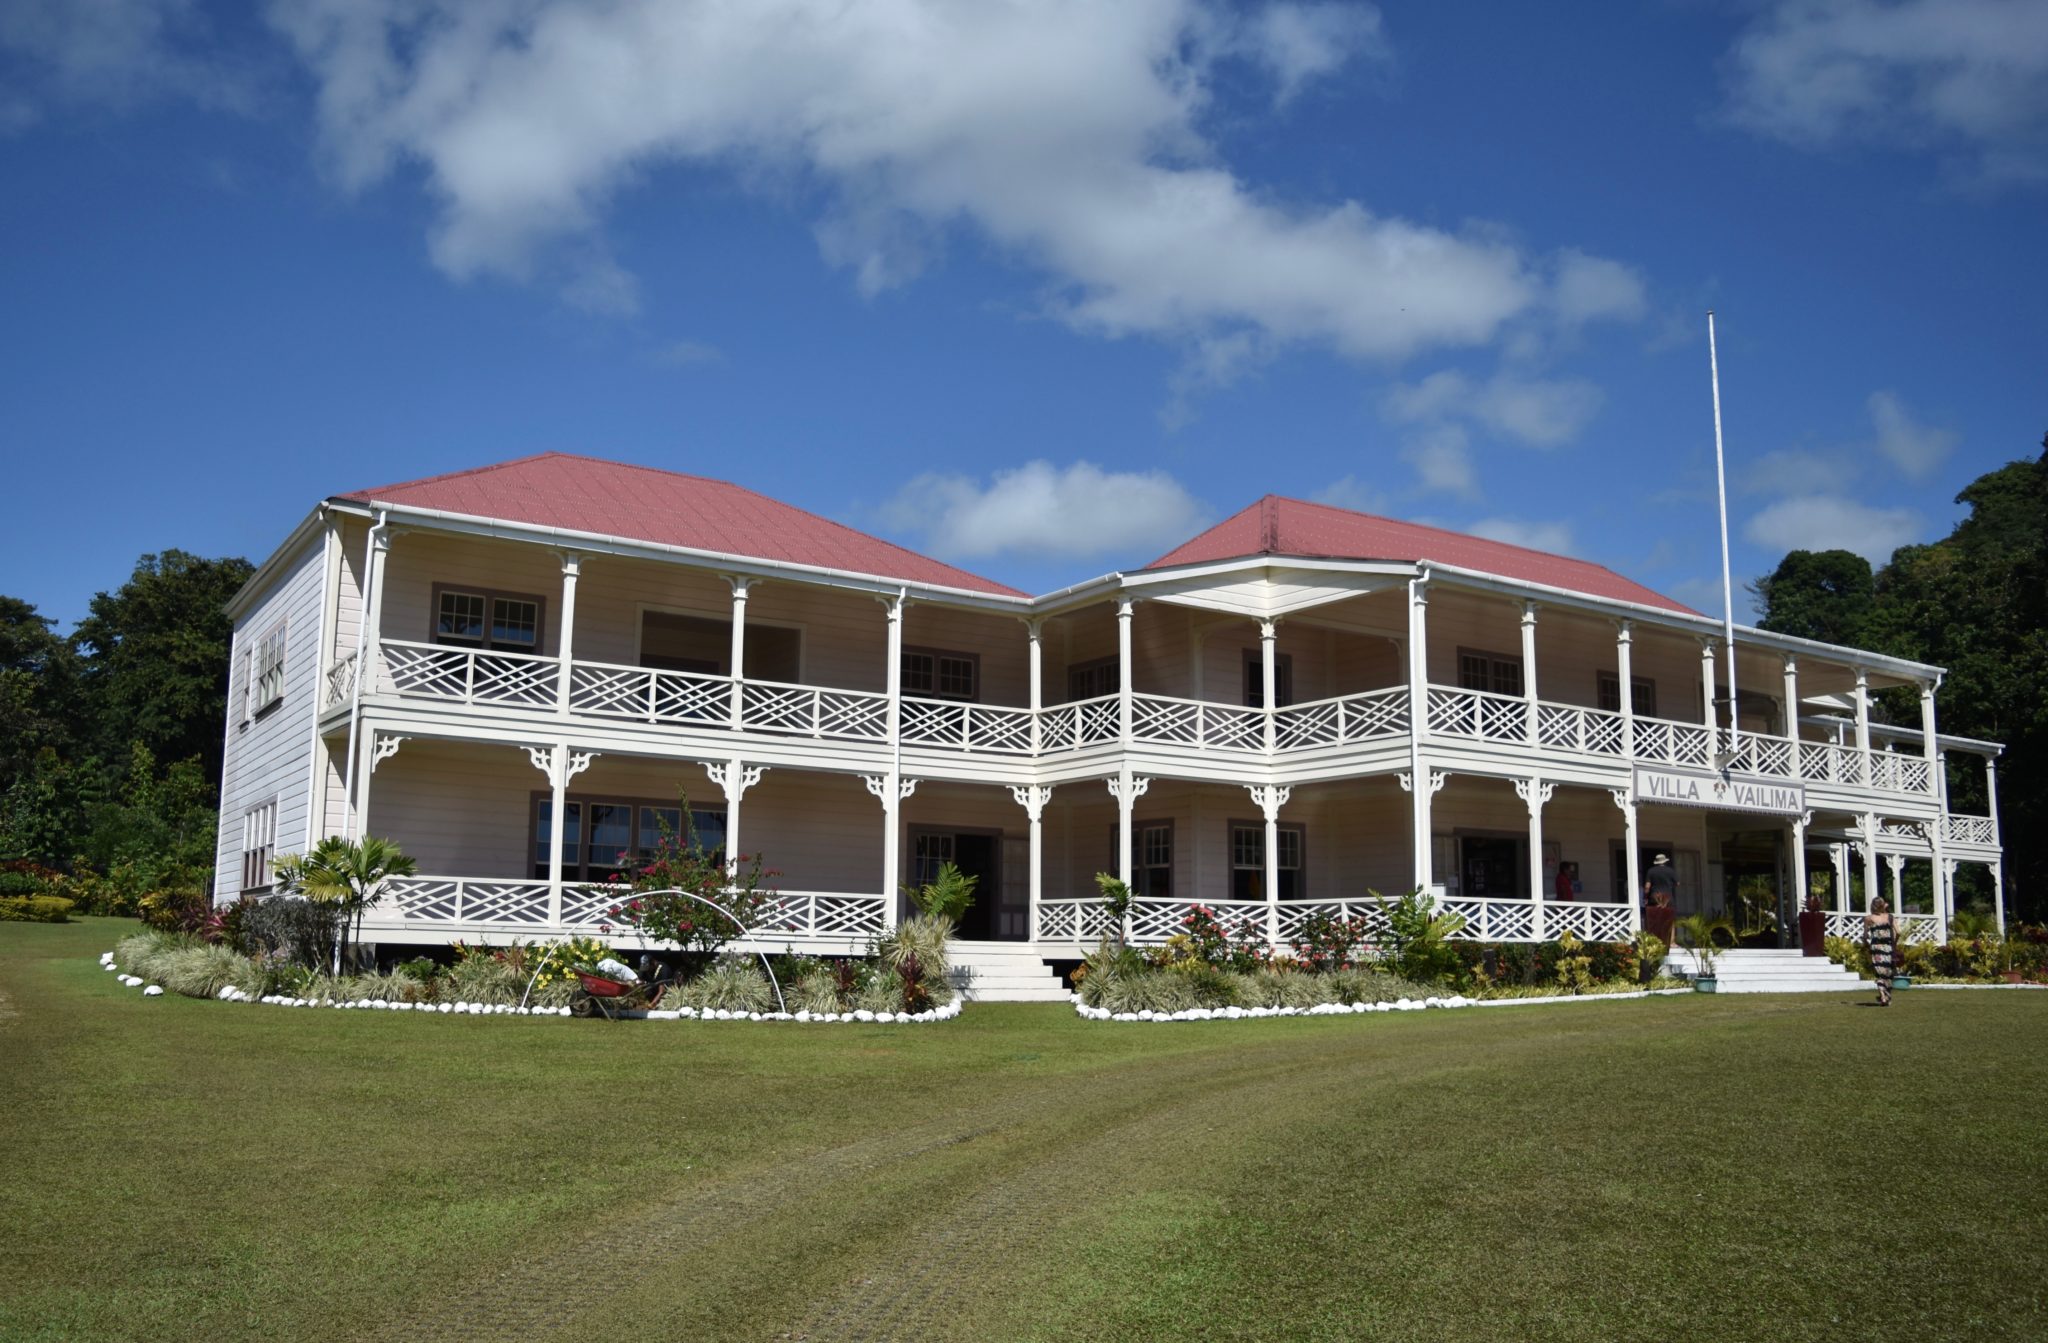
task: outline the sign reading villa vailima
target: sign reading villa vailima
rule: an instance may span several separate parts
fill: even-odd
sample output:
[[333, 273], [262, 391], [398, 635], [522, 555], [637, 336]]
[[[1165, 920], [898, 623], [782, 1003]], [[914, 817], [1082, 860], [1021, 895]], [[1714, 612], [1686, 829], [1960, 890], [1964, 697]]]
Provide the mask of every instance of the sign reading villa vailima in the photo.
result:
[[1635, 801], [1640, 804], [1662, 804], [1796, 815], [1807, 811], [1803, 785], [1779, 781], [1638, 767], [1635, 772]]

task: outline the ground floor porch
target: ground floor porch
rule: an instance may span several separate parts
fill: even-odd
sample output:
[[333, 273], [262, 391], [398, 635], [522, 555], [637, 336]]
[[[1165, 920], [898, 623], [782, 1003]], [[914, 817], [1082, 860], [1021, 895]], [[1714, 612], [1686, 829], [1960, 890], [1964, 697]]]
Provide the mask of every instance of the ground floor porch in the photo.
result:
[[1047, 960], [1079, 957], [1114, 929], [1096, 875], [1119, 874], [1134, 892], [1123, 932], [1140, 945], [1170, 938], [1199, 903], [1238, 934], [1286, 949], [1319, 914], [1385, 926], [1383, 901], [1423, 886], [1464, 922], [1458, 936], [1481, 941], [1626, 940], [1641, 927], [1641, 875], [1658, 852], [1670, 855], [1679, 873], [1677, 912], [1739, 913], [1746, 929], [1776, 929], [1777, 946], [1794, 938], [1799, 894], [1820, 894], [1837, 934], [1857, 929], [1866, 890], [1885, 890], [1915, 941], [1944, 937], [1957, 860], [1937, 858], [1926, 830], [1892, 829], [1851, 816], [1774, 816], [1642, 802], [1622, 791], [1555, 780], [1425, 770], [1421, 797], [1404, 771], [1283, 786], [1126, 775], [1020, 787], [577, 751], [570, 746], [376, 736], [352, 797], [343, 786], [345, 742], [328, 744], [327, 829], [393, 838], [417, 863], [420, 875], [392, 881], [364, 924], [366, 938], [391, 944], [540, 938], [618, 926], [616, 875], [664, 833], [693, 831], [707, 847], [761, 856], [776, 894], [752, 940], [763, 948], [857, 953], [907, 911], [904, 893], [951, 861], [978, 880], [963, 937], [1033, 945]]

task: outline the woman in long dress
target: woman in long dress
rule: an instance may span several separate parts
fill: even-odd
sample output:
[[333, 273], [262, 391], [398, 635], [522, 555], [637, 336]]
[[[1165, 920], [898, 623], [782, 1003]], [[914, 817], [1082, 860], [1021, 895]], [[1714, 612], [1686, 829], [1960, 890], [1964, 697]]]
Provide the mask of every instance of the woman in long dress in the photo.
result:
[[1881, 896], [1872, 901], [1865, 921], [1866, 943], [1877, 987], [1879, 1006], [1889, 1006], [1897, 963], [1896, 948], [1896, 932], [1887, 901]]

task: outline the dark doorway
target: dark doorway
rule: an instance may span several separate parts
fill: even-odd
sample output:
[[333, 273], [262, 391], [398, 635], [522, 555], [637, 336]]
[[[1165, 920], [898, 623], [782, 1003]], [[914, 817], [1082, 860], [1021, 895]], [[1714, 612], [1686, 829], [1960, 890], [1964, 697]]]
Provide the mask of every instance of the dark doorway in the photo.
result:
[[1502, 899], [1527, 898], [1529, 891], [1522, 860], [1527, 840], [1509, 837], [1466, 835], [1461, 837], [1461, 895]]
[[[1006, 893], [1003, 883], [1001, 834], [991, 831], [971, 831], [918, 827], [913, 830], [911, 883], [918, 886], [932, 881], [943, 864], [951, 861], [965, 875], [977, 878], [974, 897], [961, 922], [958, 935], [965, 940], [1027, 940], [1028, 934], [1022, 920], [1001, 918]], [[1012, 928], [1007, 934], [1003, 931], [1006, 921]]]

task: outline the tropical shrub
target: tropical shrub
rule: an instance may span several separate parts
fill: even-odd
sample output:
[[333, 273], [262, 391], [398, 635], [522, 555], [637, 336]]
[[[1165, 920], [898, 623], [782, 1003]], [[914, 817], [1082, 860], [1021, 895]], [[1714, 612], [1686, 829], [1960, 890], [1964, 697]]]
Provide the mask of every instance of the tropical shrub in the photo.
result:
[[1647, 931], [1639, 931], [1633, 946], [1637, 963], [1637, 973], [1635, 978], [1646, 983], [1655, 977], [1669, 949], [1661, 938]]
[[1098, 871], [1094, 879], [1101, 897], [1102, 906], [1119, 945], [1123, 945], [1126, 939], [1126, 918], [1134, 894], [1127, 884], [1112, 874]]
[[924, 916], [957, 925], [972, 903], [979, 877], [965, 874], [953, 863], [947, 862], [941, 866], [932, 881], [921, 886], [905, 888], [905, 893]]
[[1362, 917], [1345, 918], [1326, 912], [1317, 912], [1306, 920], [1293, 944], [1294, 956], [1309, 970], [1319, 972], [1353, 968], [1374, 941], [1368, 920]]
[[137, 913], [145, 925], [155, 930], [197, 933], [202, 929], [211, 913], [210, 903], [200, 890], [193, 888], [150, 891], [141, 897], [137, 907]]
[[1592, 988], [1596, 981], [1593, 971], [1593, 958], [1585, 954], [1584, 943], [1568, 932], [1559, 939], [1556, 978], [1557, 985], [1569, 994], [1577, 994]]
[[1466, 920], [1461, 914], [1436, 912], [1432, 897], [1418, 888], [1389, 903], [1375, 891], [1368, 891], [1384, 911], [1388, 927], [1386, 957], [1402, 977], [1418, 983], [1453, 984], [1463, 975], [1462, 955], [1450, 945], [1449, 939], [1464, 928]]
[[376, 904], [388, 879], [414, 874], [417, 864], [389, 840], [372, 836], [357, 840], [332, 835], [322, 840], [306, 855], [286, 854], [272, 861], [276, 888], [281, 895], [302, 895], [313, 902], [333, 906], [332, 972], [339, 976], [344, 952], [357, 939], [363, 914]]
[[44, 923], [69, 923], [69, 914], [74, 907], [73, 902], [62, 897], [41, 895], [0, 896], [0, 921], [14, 921]]

